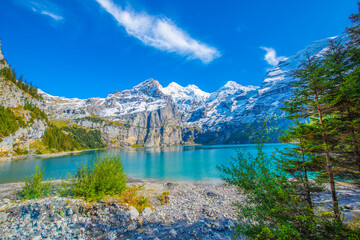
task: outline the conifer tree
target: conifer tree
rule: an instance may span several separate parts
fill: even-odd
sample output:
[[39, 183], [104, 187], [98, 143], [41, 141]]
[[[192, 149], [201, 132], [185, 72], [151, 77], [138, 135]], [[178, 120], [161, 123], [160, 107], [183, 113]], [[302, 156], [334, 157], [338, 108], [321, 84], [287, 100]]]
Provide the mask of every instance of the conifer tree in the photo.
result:
[[292, 85], [292, 96], [288, 100], [284, 102], [285, 106], [284, 110], [288, 112], [293, 119], [300, 118], [300, 119], [313, 118], [312, 127], [314, 134], [321, 137], [321, 144], [312, 150], [318, 152], [320, 157], [324, 155], [330, 187], [333, 205], [333, 209], [335, 216], [335, 220], [340, 223], [341, 222], [335, 186], [333, 166], [332, 159], [330, 153], [330, 147], [328, 134], [331, 130], [325, 119], [329, 114], [330, 110], [324, 98], [329, 92], [329, 84], [331, 84], [326, 77], [324, 63], [317, 56], [311, 56], [308, 54], [307, 58], [294, 73], [294, 76], [299, 80]]
[[311, 197], [311, 193], [315, 190], [315, 183], [311, 183], [309, 180], [309, 171], [315, 171], [319, 169], [318, 165], [309, 154], [311, 154], [311, 150], [313, 143], [313, 139], [308, 136], [313, 136], [313, 130], [311, 125], [305, 123], [301, 124], [297, 119], [293, 124], [293, 125], [288, 128], [280, 138], [281, 142], [294, 144], [292, 147], [286, 148], [283, 151], [277, 150], [278, 155], [276, 159], [279, 165], [279, 168], [283, 170], [291, 175], [294, 181], [292, 183], [300, 190], [300, 194], [304, 196], [305, 200], [310, 208], [312, 209], [313, 205]]

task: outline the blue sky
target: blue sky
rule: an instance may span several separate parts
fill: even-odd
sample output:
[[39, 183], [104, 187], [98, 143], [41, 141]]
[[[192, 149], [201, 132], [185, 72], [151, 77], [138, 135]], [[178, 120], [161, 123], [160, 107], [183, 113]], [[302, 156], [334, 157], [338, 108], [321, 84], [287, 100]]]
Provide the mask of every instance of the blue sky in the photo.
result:
[[126, 1], [116, 0], [0, 0], [0, 35], [2, 39], [2, 50], [6, 58], [13, 68], [36, 86], [53, 95], [84, 98], [93, 97], [104, 97], [116, 90], [128, 89], [149, 78], [157, 79], [164, 87], [173, 81], [182, 85], [195, 84], [205, 91], [214, 92], [228, 81], [235, 81], [243, 85], [260, 85], [268, 68], [275, 64], [282, 57], [286, 57], [302, 49], [313, 41], [337, 35], [343, 32], [346, 26], [350, 25], [348, 18], [350, 14], [357, 11], [357, 0], [304, 0], [300, 1], [278, 0], [269, 1], [219, 0], [130, 0]]

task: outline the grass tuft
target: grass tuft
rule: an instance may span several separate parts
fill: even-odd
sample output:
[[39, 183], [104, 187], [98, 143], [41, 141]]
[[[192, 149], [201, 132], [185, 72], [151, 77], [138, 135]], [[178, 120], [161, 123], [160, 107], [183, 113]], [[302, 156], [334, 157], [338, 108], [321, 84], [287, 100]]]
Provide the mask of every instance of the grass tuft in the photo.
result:
[[36, 166], [34, 174], [30, 178], [26, 176], [25, 179], [25, 184], [23, 188], [22, 189], [21, 195], [23, 199], [34, 199], [47, 196], [51, 193], [51, 186], [50, 182], [46, 181], [45, 183], [43, 180], [44, 170], [42, 170], [37, 166]]

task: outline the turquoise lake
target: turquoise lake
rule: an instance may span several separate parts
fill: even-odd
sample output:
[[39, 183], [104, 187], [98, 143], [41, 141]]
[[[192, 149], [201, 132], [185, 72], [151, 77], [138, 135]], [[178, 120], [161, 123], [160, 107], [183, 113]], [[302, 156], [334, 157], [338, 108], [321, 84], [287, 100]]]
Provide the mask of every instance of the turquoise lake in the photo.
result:
[[[96, 159], [98, 155], [103, 156], [111, 154], [119, 154], [123, 162], [125, 173], [131, 177], [148, 179], [167, 180], [198, 181], [215, 181], [220, 179], [219, 173], [215, 166], [222, 164], [226, 165], [231, 161], [231, 157], [236, 155], [235, 148], [244, 149], [254, 154], [257, 152], [254, 144], [247, 144], [245, 145], [221, 145], [199, 146], [158, 147], [130, 149], [117, 149], [88, 151], [64, 156], [47, 158], [33, 157], [22, 160], [7, 162], [0, 164], [0, 183], [23, 181], [26, 176], [30, 176], [37, 165], [46, 172], [45, 178], [58, 179], [66, 177], [67, 173], [71, 173], [75, 172], [78, 166], [86, 162], [90, 162]], [[281, 149], [289, 145], [287, 144], [264, 144], [264, 151], [270, 154], [274, 152], [276, 148]]]

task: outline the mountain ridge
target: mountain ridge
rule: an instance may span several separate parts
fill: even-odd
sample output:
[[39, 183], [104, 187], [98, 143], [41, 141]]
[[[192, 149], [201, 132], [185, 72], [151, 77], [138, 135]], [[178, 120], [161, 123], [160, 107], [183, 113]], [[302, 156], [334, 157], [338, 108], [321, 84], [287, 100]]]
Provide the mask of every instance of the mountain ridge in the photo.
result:
[[[217, 90], [211, 93], [203, 91], [193, 83], [184, 87], [174, 82], [164, 87], [156, 80], [150, 78], [129, 89], [117, 91], [103, 98], [97, 97], [84, 99], [53, 96], [41, 90], [37, 91], [43, 100], [38, 102], [39, 107], [46, 112], [50, 121], [79, 126], [86, 129], [94, 129], [99, 130], [104, 141], [110, 147], [153, 146], [199, 144], [247, 143], [250, 139], [244, 135], [249, 124], [253, 125], [265, 118], [276, 115], [279, 119], [283, 119], [284, 115], [280, 110], [283, 101], [291, 95], [290, 86], [296, 80], [291, 76], [292, 71], [299, 67], [302, 61], [306, 59], [306, 54], [314, 55], [326, 50], [330, 38], [315, 41], [304, 49], [287, 58], [282, 59], [277, 65], [267, 71], [261, 86], [244, 86], [234, 81], [229, 81]], [[282, 124], [286, 125], [285, 120], [282, 120]]]

